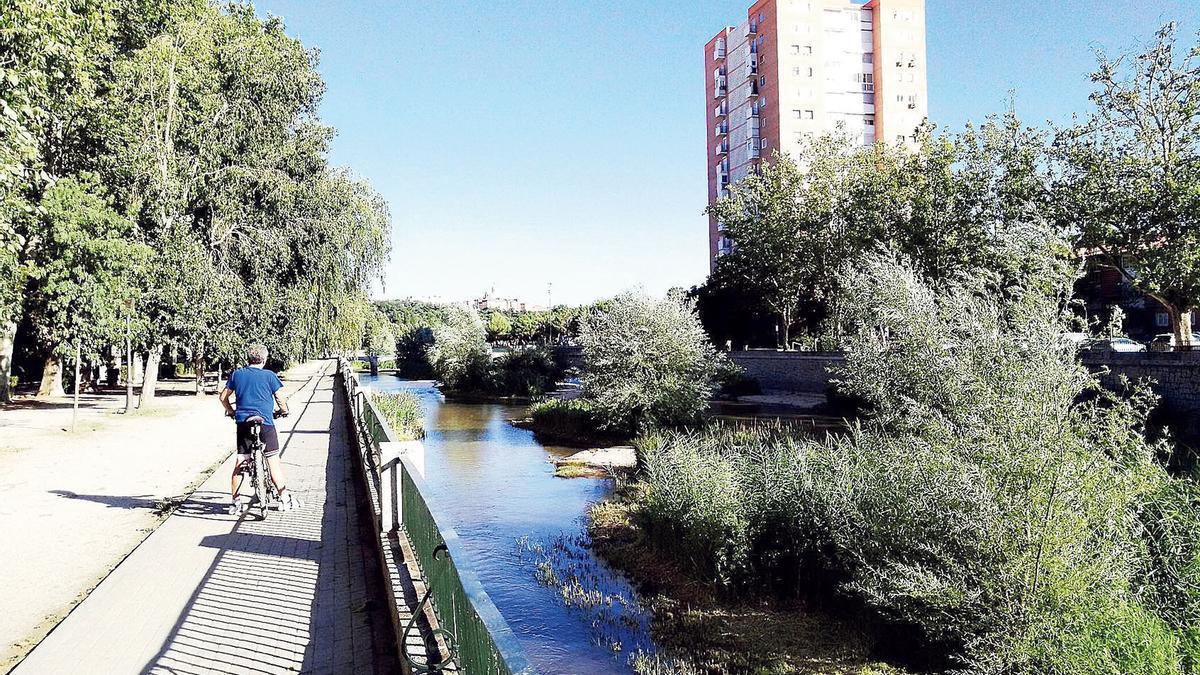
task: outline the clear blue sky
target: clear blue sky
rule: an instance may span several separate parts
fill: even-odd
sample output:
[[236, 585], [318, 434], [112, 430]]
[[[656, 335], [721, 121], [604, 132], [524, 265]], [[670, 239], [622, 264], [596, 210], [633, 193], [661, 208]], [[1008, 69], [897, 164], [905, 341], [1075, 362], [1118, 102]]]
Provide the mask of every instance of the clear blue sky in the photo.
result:
[[[332, 158], [367, 178], [390, 202], [393, 219], [393, 256], [380, 297], [471, 298], [494, 286], [499, 294], [541, 303], [552, 281], [554, 302], [585, 302], [640, 285], [652, 292], [700, 283], [707, 273], [705, 144], [707, 128], [702, 45], [723, 26], [744, 18], [748, 0], [615, 0], [608, 2], [259, 0], [258, 10], [283, 17], [291, 33], [322, 52], [320, 69], [328, 85], [321, 116], [339, 130]], [[927, 0], [930, 115], [940, 126], [954, 128], [1002, 109], [1011, 90], [1019, 113], [1029, 124], [1068, 120], [1072, 112], [1086, 110], [1094, 48], [1117, 52], [1147, 41], [1162, 22], [1178, 19], [1190, 42], [1200, 25], [1200, 3], [1195, 0], [1011, 0], [991, 1]]]

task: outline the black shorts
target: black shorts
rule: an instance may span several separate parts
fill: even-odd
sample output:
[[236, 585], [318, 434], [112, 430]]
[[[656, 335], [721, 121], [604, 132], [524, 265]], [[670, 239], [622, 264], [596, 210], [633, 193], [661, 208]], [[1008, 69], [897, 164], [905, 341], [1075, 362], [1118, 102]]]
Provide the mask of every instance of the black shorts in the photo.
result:
[[[264, 453], [265, 457], [273, 457], [279, 454], [280, 449], [277, 431], [275, 425], [260, 424], [259, 436], [265, 447]], [[248, 422], [237, 422], [236, 446], [238, 455], [251, 455], [253, 451], [253, 438], [251, 430], [254, 425]]]

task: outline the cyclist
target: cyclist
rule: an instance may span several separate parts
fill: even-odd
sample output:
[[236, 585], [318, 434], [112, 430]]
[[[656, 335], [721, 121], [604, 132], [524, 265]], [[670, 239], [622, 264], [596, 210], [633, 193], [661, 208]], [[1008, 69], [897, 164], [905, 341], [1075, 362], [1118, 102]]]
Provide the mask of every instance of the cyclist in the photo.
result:
[[[227, 416], [236, 419], [236, 444], [238, 456], [232, 473], [230, 514], [235, 515], [244, 510], [238, 500], [239, 479], [245, 462], [252, 460], [253, 444], [250, 419], [256, 417], [261, 418], [260, 437], [271, 479], [280, 498], [281, 510], [290, 510], [303, 505], [288, 489], [279, 454], [280, 450], [278, 435], [274, 423], [274, 414], [277, 403], [282, 417], [288, 414], [286, 402], [280, 395], [282, 384], [276, 374], [263, 368], [269, 351], [262, 345], [252, 345], [248, 351], [248, 366], [233, 371], [219, 397]], [[230, 403], [230, 396], [235, 397], [236, 407]]]

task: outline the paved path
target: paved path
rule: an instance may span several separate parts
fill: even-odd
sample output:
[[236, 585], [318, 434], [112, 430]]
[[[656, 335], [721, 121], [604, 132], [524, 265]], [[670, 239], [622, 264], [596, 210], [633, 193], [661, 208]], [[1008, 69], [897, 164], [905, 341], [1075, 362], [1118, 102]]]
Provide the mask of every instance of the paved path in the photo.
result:
[[225, 515], [231, 459], [97, 587], [13, 672], [20, 675], [75, 672], [102, 673], [397, 673], [385, 601], [370, 582], [377, 578], [369, 522], [358, 513], [359, 499], [340, 393], [335, 393], [332, 361], [323, 374], [291, 398], [292, 417], [281, 421], [280, 432], [289, 484], [307, 501], [302, 509], [286, 513], [272, 511], [267, 521]]
[[[177, 501], [232, 452], [232, 425], [223, 417], [216, 396], [194, 396], [190, 382], [166, 381], [153, 408], [127, 416], [119, 414], [125, 401], [122, 392], [84, 396], [76, 432], [71, 432], [70, 402], [25, 400], [0, 410], [0, 543], [0, 673], [6, 672], [162, 521], [163, 507]], [[285, 372], [285, 395], [290, 395], [310, 380], [326, 363], [313, 361]]]

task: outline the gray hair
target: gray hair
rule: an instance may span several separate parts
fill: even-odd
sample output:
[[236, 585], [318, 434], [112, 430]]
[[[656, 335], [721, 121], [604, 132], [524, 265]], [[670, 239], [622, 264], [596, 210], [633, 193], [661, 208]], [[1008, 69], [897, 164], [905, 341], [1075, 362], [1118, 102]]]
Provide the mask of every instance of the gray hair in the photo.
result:
[[264, 364], [268, 356], [268, 350], [266, 346], [261, 344], [255, 344], [250, 347], [248, 351], [248, 362], [251, 364]]

